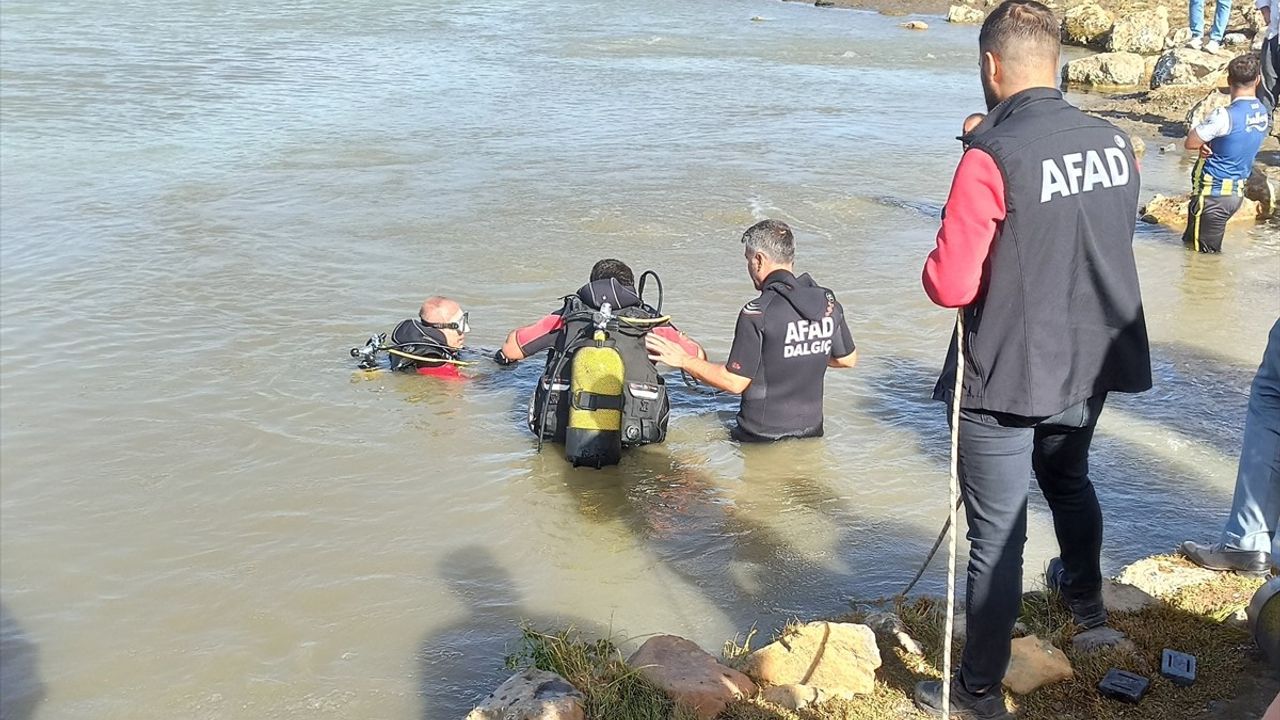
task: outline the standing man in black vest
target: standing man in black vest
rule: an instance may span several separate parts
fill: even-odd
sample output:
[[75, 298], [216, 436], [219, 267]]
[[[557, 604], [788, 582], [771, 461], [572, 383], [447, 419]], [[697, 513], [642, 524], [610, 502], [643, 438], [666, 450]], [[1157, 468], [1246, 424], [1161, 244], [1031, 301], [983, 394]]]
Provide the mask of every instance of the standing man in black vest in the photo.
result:
[[[1049, 563], [1048, 584], [1060, 592], [1081, 629], [1100, 627], [1108, 620], [1101, 596], [1102, 513], [1088, 474], [1088, 456], [1096, 422], [1109, 392], [1142, 392], [1151, 387], [1149, 350], [1132, 244], [1139, 190], [1139, 170], [1125, 133], [1068, 105], [1058, 88], [1060, 22], [1046, 6], [1032, 0], [1009, 0], [990, 13], [980, 33], [980, 69], [989, 115], [963, 139], [968, 147], [955, 174], [936, 248], [929, 256], [922, 275], [926, 292], [937, 305], [964, 309], [964, 372], [961, 398], [953, 398], [957, 356], [954, 336], [934, 398], [960, 404], [959, 471], [971, 546], [966, 595], [967, 640], [949, 706], [956, 717], [1007, 718], [1001, 685], [1010, 657], [1010, 640], [1020, 607], [1029, 479], [1033, 473], [1051, 509], [1061, 557]], [[941, 682], [923, 682], [916, 687], [916, 704], [925, 712], [941, 715]]]

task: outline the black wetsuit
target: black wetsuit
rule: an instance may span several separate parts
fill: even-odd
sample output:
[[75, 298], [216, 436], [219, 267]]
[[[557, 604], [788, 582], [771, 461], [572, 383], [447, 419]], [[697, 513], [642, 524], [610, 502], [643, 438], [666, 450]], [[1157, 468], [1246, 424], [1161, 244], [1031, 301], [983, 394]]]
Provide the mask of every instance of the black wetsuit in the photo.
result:
[[797, 277], [784, 269], [769, 274], [759, 297], [746, 304], [739, 314], [733, 343], [726, 366], [729, 372], [753, 380], [743, 394], [733, 437], [741, 441], [768, 441], [792, 437], [815, 437], [823, 435], [823, 387], [829, 358], [846, 357], [855, 351], [855, 345], [842, 308], [832, 292], [817, 285], [807, 273]]

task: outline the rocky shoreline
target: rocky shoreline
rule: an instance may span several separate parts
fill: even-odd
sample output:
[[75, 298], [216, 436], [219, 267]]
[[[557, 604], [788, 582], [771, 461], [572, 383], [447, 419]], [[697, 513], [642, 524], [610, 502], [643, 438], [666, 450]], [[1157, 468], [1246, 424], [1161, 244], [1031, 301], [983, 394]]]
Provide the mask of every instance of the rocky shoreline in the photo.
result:
[[[1063, 87], [1088, 91], [1081, 106], [1088, 112], [1111, 121], [1139, 140], [1144, 137], [1161, 142], [1161, 149], [1182, 152], [1180, 143], [1193, 124], [1213, 109], [1228, 104], [1225, 65], [1236, 55], [1249, 51], [1262, 26], [1261, 14], [1249, 3], [1236, 3], [1228, 27], [1228, 44], [1216, 54], [1184, 47], [1190, 36], [1186, 3], [1166, 3], [1153, 0], [1045, 0], [1062, 18], [1064, 44], [1090, 49], [1092, 54], [1069, 61], [1063, 70]], [[979, 24], [997, 0], [816, 0], [815, 6], [879, 11], [887, 15], [943, 15], [948, 22]], [[1265, 143], [1248, 188], [1247, 203], [1234, 217], [1233, 222], [1254, 222], [1280, 217], [1280, 122], [1272, 122], [1272, 137]], [[1185, 225], [1187, 197], [1146, 197], [1141, 219], [1180, 230]], [[902, 24], [908, 30], [928, 30], [927, 22], [913, 21]]]
[[[523, 646], [507, 660], [515, 674], [478, 705], [465, 720], [844, 720], [914, 718], [910, 692], [916, 681], [940, 676], [944, 603], [938, 597], [853, 603], [853, 611], [839, 618], [787, 625], [769, 642], [753, 650], [753, 631], [742, 644], [728, 642], [718, 657], [677, 635], [652, 635], [627, 659], [609, 639], [584, 637], [574, 631], [547, 632], [525, 628]], [[1058, 599], [1045, 591], [1024, 594], [1022, 615], [1014, 631], [1012, 663], [1004, 681], [1011, 707], [1023, 720], [1166, 720], [1173, 717], [1215, 720], [1260, 717], [1280, 689], [1280, 677], [1250, 645], [1244, 609], [1263, 580], [1204, 570], [1174, 556], [1155, 556], [1135, 562], [1106, 584], [1103, 595], [1111, 616], [1108, 626], [1079, 632]], [[1111, 667], [1133, 672], [1151, 680], [1150, 691], [1136, 706], [1104, 698], [1094, 688]], [[1161, 675], [1161, 659], [1166, 648], [1197, 656], [1199, 667], [1194, 683], [1183, 686]], [[963, 642], [963, 619], [956, 619], [957, 641]]]

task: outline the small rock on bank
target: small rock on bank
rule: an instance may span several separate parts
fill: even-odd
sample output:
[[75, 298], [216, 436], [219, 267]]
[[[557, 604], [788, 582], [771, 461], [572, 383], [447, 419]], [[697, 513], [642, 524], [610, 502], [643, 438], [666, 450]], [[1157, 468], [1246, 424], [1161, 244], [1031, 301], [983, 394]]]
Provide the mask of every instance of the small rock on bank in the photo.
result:
[[1142, 56], [1135, 53], [1115, 52], [1089, 56], [1070, 61], [1064, 68], [1064, 76], [1067, 82], [1074, 85], [1098, 87], [1127, 87], [1140, 85], [1144, 77], [1145, 65]]
[[582, 694], [566, 680], [557, 674], [531, 668], [509, 678], [467, 715], [465, 720], [585, 720]]
[[813, 705], [820, 704], [839, 696], [843, 699], [850, 699], [854, 696], [850, 693], [835, 696], [822, 689], [807, 685], [799, 684], [771, 686], [762, 692], [764, 700], [789, 710], [797, 711]]
[[1112, 648], [1121, 651], [1132, 653], [1136, 653], [1136, 645], [1122, 633], [1110, 627], [1102, 626], [1079, 633], [1073, 637], [1072, 642], [1073, 649], [1080, 653], [1089, 653]]
[[832, 693], [868, 694], [874, 691], [875, 671], [882, 663], [874, 632], [868, 626], [850, 623], [813, 622], [792, 629], [777, 641], [754, 652], [744, 660], [744, 671], [758, 680], [774, 685], [804, 684]]
[[1010, 664], [1003, 681], [1004, 686], [1016, 694], [1026, 694], [1046, 685], [1070, 679], [1074, 676], [1073, 668], [1065, 654], [1050, 643], [1036, 636], [1028, 636], [1015, 639], [1011, 642], [1012, 650]]
[[946, 18], [946, 22], [958, 24], [982, 24], [986, 17], [983, 12], [973, 7], [966, 5], [951, 5]]
[[711, 720], [736, 698], [754, 696], [758, 689], [749, 677], [722, 664], [691, 641], [672, 635], [659, 635], [649, 639], [628, 659], [628, 664], [675, 700], [692, 708], [700, 719]]

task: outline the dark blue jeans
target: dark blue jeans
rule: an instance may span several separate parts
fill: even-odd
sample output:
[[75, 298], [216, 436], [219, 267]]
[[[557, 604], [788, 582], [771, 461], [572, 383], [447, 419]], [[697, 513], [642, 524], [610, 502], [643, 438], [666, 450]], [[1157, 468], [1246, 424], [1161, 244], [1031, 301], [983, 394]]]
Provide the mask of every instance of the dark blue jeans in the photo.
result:
[[1088, 457], [1095, 426], [1106, 399], [1105, 392], [1049, 418], [1032, 418], [968, 409], [961, 410], [959, 445], [959, 471], [970, 544], [966, 597], [966, 638], [960, 672], [961, 683], [972, 693], [999, 687], [1010, 660], [1012, 631], [1021, 607], [1024, 547], [1027, 527], [1027, 503], [1030, 481], [1033, 473], [1050, 507], [1066, 573], [1064, 593], [1072, 597], [1087, 597], [1101, 592], [1100, 554], [1103, 530], [1101, 509], [1088, 474]]

